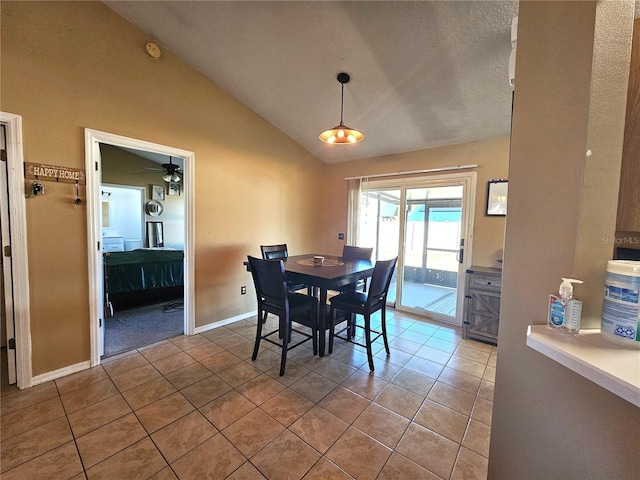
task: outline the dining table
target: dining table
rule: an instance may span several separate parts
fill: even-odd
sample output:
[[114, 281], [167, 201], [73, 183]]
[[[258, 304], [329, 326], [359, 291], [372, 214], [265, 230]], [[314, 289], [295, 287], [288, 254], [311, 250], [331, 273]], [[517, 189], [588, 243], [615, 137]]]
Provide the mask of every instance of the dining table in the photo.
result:
[[[327, 306], [327, 295], [329, 290], [343, 290], [348, 287], [355, 286], [358, 281], [373, 276], [374, 264], [368, 260], [346, 260], [338, 256], [313, 253], [292, 256], [282, 259], [287, 280], [296, 283], [305, 284], [312, 287], [314, 294], [318, 293], [319, 305], [318, 321], [319, 341], [318, 350], [320, 356], [324, 356], [326, 337], [327, 324], [329, 313]], [[317, 257], [323, 258], [322, 263], [318, 262]]]

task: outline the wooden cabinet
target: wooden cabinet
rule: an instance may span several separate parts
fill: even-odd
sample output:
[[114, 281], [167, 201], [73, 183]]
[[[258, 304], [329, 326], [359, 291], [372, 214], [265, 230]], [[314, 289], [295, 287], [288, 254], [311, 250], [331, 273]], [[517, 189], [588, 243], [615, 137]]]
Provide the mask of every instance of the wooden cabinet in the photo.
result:
[[502, 271], [498, 268], [484, 267], [470, 267], [467, 271], [467, 282], [465, 292], [465, 299], [463, 333], [463, 338], [479, 340], [496, 345], [497, 344], [500, 310], [501, 280]]
[[634, 21], [634, 28], [627, 102], [626, 119], [623, 144], [621, 175], [616, 230], [624, 232], [640, 232], [640, 17]]

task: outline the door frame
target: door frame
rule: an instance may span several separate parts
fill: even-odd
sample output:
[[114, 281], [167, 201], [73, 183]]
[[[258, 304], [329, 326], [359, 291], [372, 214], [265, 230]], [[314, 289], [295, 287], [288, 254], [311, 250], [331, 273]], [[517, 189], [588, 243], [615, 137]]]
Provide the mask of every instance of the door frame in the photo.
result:
[[[406, 215], [402, 208], [406, 202], [405, 193], [407, 188], [415, 188], [427, 185], [434, 187], [449, 185], [453, 182], [467, 187], [462, 200], [462, 214], [461, 225], [463, 229], [461, 235], [465, 242], [464, 247], [464, 255], [462, 265], [459, 269], [459, 276], [456, 304], [457, 308], [455, 321], [441, 315], [429, 314], [436, 320], [462, 326], [465, 289], [466, 285], [466, 275], [460, 274], [460, 271], [464, 273], [471, 264], [473, 244], [473, 234], [477, 189], [477, 172], [473, 171], [422, 175], [414, 177], [395, 177], [367, 180], [366, 187], [360, 190], [395, 189], [400, 190], [399, 232], [398, 259], [397, 272], [404, 272], [404, 257], [399, 250], [404, 246], [406, 231]], [[427, 313], [420, 310], [402, 307], [399, 301], [402, 297], [402, 282], [398, 280], [395, 304], [395, 309], [427, 317]]]
[[184, 211], [185, 244], [184, 257], [184, 335], [195, 335], [194, 251], [195, 253], [194, 172], [195, 156], [194, 152], [86, 128], [85, 137], [86, 194], [87, 202], [87, 238], [88, 256], [91, 356], [91, 367], [100, 364], [100, 329], [104, 324], [104, 302], [102, 297], [103, 267], [101, 244], [101, 197], [100, 193], [101, 177], [101, 164], [100, 147], [101, 143], [147, 151], [170, 156], [184, 157], [184, 165], [182, 177], [185, 198]]
[[4, 124], [6, 129], [8, 204], [10, 223], [9, 227], [11, 243], [11, 267], [13, 296], [14, 336], [16, 344], [16, 384], [19, 389], [30, 388], [33, 384], [32, 367], [32, 353], [30, 319], [30, 305], [26, 210], [26, 195], [24, 176], [24, 163], [22, 129], [22, 116], [4, 112], [0, 112], [0, 123]]

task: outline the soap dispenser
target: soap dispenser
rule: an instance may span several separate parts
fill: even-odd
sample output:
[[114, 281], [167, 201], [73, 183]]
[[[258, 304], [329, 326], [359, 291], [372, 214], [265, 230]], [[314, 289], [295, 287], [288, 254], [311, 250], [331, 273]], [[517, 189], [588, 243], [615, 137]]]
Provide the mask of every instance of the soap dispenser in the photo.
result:
[[550, 295], [548, 319], [547, 323], [551, 329], [556, 329], [562, 333], [575, 334], [579, 333], [582, 305], [583, 303], [573, 298], [573, 283], [584, 283], [580, 280], [562, 278], [562, 282], [559, 288], [559, 296], [554, 295]]
[[568, 279], [562, 278], [563, 282], [560, 291], [561, 296], [565, 302], [565, 315], [564, 324], [562, 328], [562, 333], [573, 335], [578, 334], [580, 329], [581, 321], [582, 302], [574, 298], [573, 297], [573, 283], [582, 284], [584, 281], [573, 279]]

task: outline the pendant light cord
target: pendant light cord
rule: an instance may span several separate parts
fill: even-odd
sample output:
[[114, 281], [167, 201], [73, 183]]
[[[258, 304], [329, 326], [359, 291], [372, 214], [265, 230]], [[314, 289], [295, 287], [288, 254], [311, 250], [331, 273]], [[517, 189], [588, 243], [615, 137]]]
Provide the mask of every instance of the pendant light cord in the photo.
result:
[[340, 126], [343, 126], [343, 116], [344, 96], [344, 83], [341, 83], [341, 105], [340, 122]]

